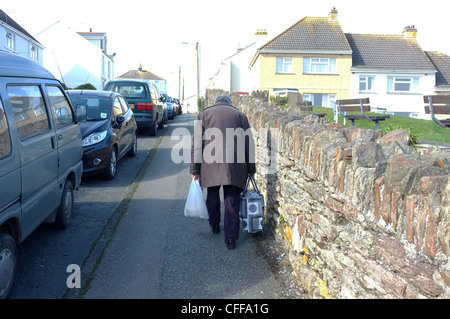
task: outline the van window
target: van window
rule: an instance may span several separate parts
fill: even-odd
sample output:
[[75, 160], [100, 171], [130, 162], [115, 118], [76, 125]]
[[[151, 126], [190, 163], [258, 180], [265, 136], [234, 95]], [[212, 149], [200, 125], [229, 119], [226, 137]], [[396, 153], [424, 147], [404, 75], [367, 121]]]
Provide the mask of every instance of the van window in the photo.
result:
[[17, 129], [21, 140], [24, 140], [30, 137], [49, 131], [50, 129], [48, 116], [41, 91], [38, 85], [8, 85], [7, 89], [8, 97], [13, 109], [15, 116], [15, 120], [17, 124]]
[[47, 86], [48, 93], [50, 101], [50, 104], [56, 116], [56, 123], [58, 129], [66, 125], [74, 124], [74, 118], [69, 104], [60, 88], [56, 86]]
[[8, 128], [8, 124], [6, 118], [6, 116], [0, 99], [0, 159], [7, 156], [11, 153], [11, 141]]

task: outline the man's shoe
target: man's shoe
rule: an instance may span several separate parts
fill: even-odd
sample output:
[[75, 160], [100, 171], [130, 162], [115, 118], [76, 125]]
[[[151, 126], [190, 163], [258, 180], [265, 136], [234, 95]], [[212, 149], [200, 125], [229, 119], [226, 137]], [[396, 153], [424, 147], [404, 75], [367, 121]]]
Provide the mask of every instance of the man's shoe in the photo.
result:
[[226, 242], [227, 249], [232, 250], [236, 248], [236, 240], [234, 239], [225, 239], [225, 244]]
[[219, 234], [220, 232], [220, 225], [211, 225], [211, 229], [214, 234]]

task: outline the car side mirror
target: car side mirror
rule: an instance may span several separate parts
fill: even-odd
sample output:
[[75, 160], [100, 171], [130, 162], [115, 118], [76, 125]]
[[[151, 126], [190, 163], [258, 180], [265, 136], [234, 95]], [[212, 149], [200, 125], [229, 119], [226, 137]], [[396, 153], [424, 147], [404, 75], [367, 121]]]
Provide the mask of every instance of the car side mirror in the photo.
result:
[[123, 124], [123, 123], [125, 120], [125, 116], [122, 115], [118, 115], [116, 119], [116, 120], [119, 125]]
[[85, 105], [77, 105], [76, 108], [75, 114], [77, 122], [85, 122], [87, 119], [87, 110]]

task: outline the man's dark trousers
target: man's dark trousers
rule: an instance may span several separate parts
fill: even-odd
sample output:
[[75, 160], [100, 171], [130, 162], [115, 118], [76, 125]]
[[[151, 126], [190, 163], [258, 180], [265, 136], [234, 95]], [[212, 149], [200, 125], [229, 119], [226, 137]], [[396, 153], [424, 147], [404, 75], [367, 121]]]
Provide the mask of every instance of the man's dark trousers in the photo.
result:
[[[224, 204], [225, 208], [224, 213], [224, 233], [226, 239], [239, 239], [240, 221], [239, 217], [240, 203], [240, 197], [242, 190], [241, 188], [231, 185], [223, 185], [224, 199]], [[220, 199], [219, 192], [221, 186], [207, 187], [207, 195], [206, 204], [209, 215], [209, 222], [211, 226], [220, 224]]]

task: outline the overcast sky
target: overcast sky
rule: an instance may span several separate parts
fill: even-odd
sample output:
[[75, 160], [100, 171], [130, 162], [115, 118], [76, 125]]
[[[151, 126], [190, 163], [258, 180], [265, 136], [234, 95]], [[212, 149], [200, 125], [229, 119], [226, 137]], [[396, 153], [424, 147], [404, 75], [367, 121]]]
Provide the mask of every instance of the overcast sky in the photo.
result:
[[[289, 0], [136, 0], [129, 1], [81, 0], [72, 1], [51, 0], [0, 0], [0, 8], [34, 36], [46, 27], [57, 21], [63, 21], [76, 31], [87, 31], [91, 28], [95, 31], [108, 33], [108, 54], [116, 53], [115, 62], [116, 76], [138, 67], [142, 62], [143, 68], [171, 81], [178, 81], [178, 73], [180, 66], [185, 78], [187, 90], [192, 89], [195, 95], [196, 76], [195, 71], [195, 42], [200, 42], [201, 51], [202, 87], [206, 85], [208, 79], [219, 70], [221, 60], [236, 52], [238, 46], [245, 46], [253, 42], [256, 29], [266, 29], [269, 34], [269, 40], [306, 16], [326, 17], [334, 5], [338, 11], [338, 18], [344, 33], [400, 34], [405, 26], [415, 25], [418, 30], [418, 41], [424, 50], [435, 50], [450, 54], [450, 43], [448, 19], [450, 6], [441, 0], [410, 0], [406, 1], [390, 0], [365, 1], [361, 0], [317, 0], [313, 1]], [[189, 42], [193, 45], [182, 45], [181, 42]]]

